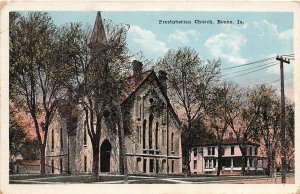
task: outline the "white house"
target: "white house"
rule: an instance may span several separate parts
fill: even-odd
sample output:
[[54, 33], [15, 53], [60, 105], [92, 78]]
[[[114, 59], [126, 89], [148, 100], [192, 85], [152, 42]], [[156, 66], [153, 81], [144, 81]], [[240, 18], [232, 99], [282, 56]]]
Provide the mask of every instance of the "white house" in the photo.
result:
[[[214, 143], [207, 143], [193, 148], [191, 152], [191, 156], [190, 167], [192, 174], [216, 174], [218, 165], [218, 149], [217, 143], [213, 142]], [[236, 139], [232, 137], [223, 139], [223, 143], [222, 148], [223, 148], [222, 159], [222, 169], [221, 174], [234, 174], [236, 175], [241, 173], [242, 167], [242, 154], [238, 143]], [[248, 142], [246, 146], [247, 148], [247, 156], [246, 154], [247, 164], [246, 169], [248, 173], [252, 174], [257, 173], [263, 173], [264, 168], [263, 157], [259, 156], [258, 151], [259, 145], [252, 142]]]

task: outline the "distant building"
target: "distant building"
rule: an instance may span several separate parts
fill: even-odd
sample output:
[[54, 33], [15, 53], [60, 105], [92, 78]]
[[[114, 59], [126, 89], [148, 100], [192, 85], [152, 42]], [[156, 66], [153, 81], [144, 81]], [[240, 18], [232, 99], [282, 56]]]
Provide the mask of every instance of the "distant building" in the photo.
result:
[[[128, 87], [123, 91], [124, 97], [122, 104], [128, 111], [125, 116], [125, 120], [131, 125], [125, 125], [125, 145], [127, 152], [127, 166], [129, 174], [178, 174], [182, 172], [182, 160], [181, 133], [179, 120], [168, 99], [166, 83], [167, 75], [164, 71], [160, 71], [157, 76], [153, 70], [142, 72], [143, 63], [135, 60], [132, 64], [133, 71], [133, 75], [125, 79], [124, 82]], [[82, 111], [78, 117], [68, 120], [57, 113], [52, 124], [49, 128], [47, 141], [46, 154], [46, 168], [48, 173], [90, 173], [92, 170], [92, 162], [93, 158], [92, 147], [85, 125], [84, 112]], [[104, 121], [100, 141], [100, 156], [99, 167], [100, 173], [118, 173], [122, 172], [122, 160], [120, 150], [120, 145], [119, 130], [115, 124], [108, 124]], [[105, 35], [100, 14], [98, 12], [91, 39], [91, 45], [105, 45]]]
[[39, 174], [40, 172], [40, 160], [19, 160], [18, 158], [14, 164], [14, 172], [12, 173], [21, 174]]
[[[192, 174], [216, 174], [219, 165], [218, 160], [218, 144], [215, 142], [209, 142], [211, 143], [206, 143], [193, 148], [191, 152], [191, 156], [190, 167]], [[242, 154], [237, 141], [233, 136], [227, 137], [229, 138], [224, 138], [223, 142], [222, 151], [222, 169], [221, 174], [227, 174], [236, 175], [241, 173], [242, 167]], [[247, 163], [245, 169], [248, 174], [263, 173], [265, 165], [266, 165], [264, 161], [264, 157], [259, 156], [258, 149], [260, 145], [249, 141], [246, 145], [247, 153], [246, 157]]]

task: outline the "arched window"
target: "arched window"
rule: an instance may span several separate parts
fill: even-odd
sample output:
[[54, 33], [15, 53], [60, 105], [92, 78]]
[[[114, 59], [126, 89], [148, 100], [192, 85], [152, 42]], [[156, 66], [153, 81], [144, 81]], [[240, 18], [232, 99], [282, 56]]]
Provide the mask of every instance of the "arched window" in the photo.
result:
[[152, 149], [152, 130], [153, 116], [151, 113], [149, 116], [149, 149]]
[[172, 131], [171, 136], [171, 151], [174, 151], [174, 133]]
[[161, 117], [162, 121], [162, 125], [165, 125], [166, 123], [166, 110], [167, 112], [165, 104], [163, 104], [162, 109], [162, 113]]
[[141, 127], [137, 126], [136, 133], [136, 143], [140, 143], [140, 128]]
[[146, 136], [146, 126], [147, 122], [148, 121], [144, 120], [143, 125], [143, 133], [142, 137], [143, 141], [143, 149], [145, 149], [146, 143], [145, 134]]
[[140, 121], [141, 120], [142, 108], [141, 97], [139, 96], [137, 97], [136, 106], [136, 111], [137, 115], [135, 116], [137, 116], [137, 120]]
[[83, 144], [84, 146], [87, 145], [87, 130], [86, 123], [85, 121], [84, 127], [83, 140]]
[[64, 129], [60, 128], [60, 138], [61, 150], [63, 147], [63, 130]]
[[155, 134], [155, 140], [156, 150], [158, 150], [158, 134], [159, 130], [157, 129], [159, 129], [159, 125], [157, 121], [156, 123], [156, 127]]
[[51, 149], [54, 150], [54, 129], [52, 129], [51, 134], [52, 132], [51, 137]]

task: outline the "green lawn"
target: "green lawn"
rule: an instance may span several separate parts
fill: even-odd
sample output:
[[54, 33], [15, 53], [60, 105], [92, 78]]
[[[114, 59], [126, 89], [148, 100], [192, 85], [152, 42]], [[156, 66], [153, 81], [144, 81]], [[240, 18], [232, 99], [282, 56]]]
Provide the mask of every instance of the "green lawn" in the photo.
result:
[[[36, 175], [31, 175], [25, 176], [10, 176], [10, 183], [13, 184], [31, 184], [31, 182], [29, 183], [20, 182], [17, 180], [25, 180], [34, 179], [39, 182], [41, 183], [46, 182], [53, 182], [62, 183], [66, 182], [70, 183], [86, 183], [99, 182], [118, 181], [124, 180], [124, 177], [122, 176], [104, 176], [106, 175], [101, 176], [96, 180], [92, 179], [90, 175], [86, 175], [82, 176], [78, 175], [79, 176], [70, 175], [72, 176], [64, 175], [50, 175], [46, 176]], [[129, 177], [129, 180], [142, 180], [142, 178], [134, 177]]]
[[[11, 175], [10, 178], [10, 184], [41, 184], [49, 182], [58, 183], [87, 183], [100, 182], [119, 181], [123, 181], [124, 177], [121, 175], [100, 175], [98, 180], [92, 179], [90, 175], [48, 175], [44, 176], [38, 175]], [[191, 182], [198, 183], [204, 182], [219, 181], [237, 180], [248, 179], [257, 179], [268, 178], [265, 176], [222, 176], [208, 175], [198, 176], [200, 175], [195, 176], [185, 177], [181, 175], [179, 176], [167, 175], [163, 175], [150, 178], [140, 177], [143, 175], [133, 175], [135, 177], [129, 176], [130, 184], [176, 184], [175, 180], [181, 181]], [[174, 179], [175, 181], [164, 180], [168, 178]], [[20, 182], [20, 180], [24, 180], [24, 182]], [[31, 182], [36, 181], [38, 182]], [[28, 182], [25, 181], [28, 180]]]
[[11, 180], [24, 180], [28, 179], [41, 178], [49, 177], [53, 177], [62, 176], [60, 175], [43, 175], [37, 174], [33, 174], [31, 175], [10, 175], [9, 178]]
[[196, 177], [192, 178], [178, 179], [176, 180], [180, 180], [190, 182], [199, 182], [216, 181], [221, 181], [234, 180], [251, 179], [268, 178], [265, 176], [260, 176], [262, 177], [258, 176], [213, 176], [215, 177], [209, 176], [211, 177], [198, 177], [200, 178]]
[[130, 184], [177, 184], [174, 182], [165, 180], [157, 179], [145, 179], [141, 180], [141, 179], [133, 182], [130, 182]]

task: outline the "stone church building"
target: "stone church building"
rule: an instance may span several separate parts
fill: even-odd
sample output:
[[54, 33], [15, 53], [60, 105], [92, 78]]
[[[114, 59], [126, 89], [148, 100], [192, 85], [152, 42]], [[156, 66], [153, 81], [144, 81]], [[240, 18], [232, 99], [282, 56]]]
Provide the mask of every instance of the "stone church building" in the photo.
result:
[[[135, 60], [132, 63], [133, 75], [123, 81], [129, 86], [129, 90], [124, 92], [124, 99], [122, 104], [128, 111], [126, 115], [130, 124], [129, 130], [125, 128], [125, 142], [128, 174], [178, 174], [182, 173], [182, 157], [181, 136], [180, 123], [178, 118], [170, 103], [167, 94], [167, 74], [163, 71], [159, 71], [158, 75], [152, 70], [142, 72], [143, 63]], [[93, 158], [91, 141], [84, 123], [84, 115], [82, 111], [79, 116], [71, 121], [64, 118], [58, 113], [49, 129], [48, 134], [46, 152], [46, 171], [49, 173], [90, 173], [92, 169], [92, 162]], [[99, 169], [100, 173], [108, 173], [117, 174], [122, 172], [122, 160], [120, 150], [120, 140], [118, 130], [111, 130], [109, 126], [103, 125], [100, 143]], [[98, 11], [90, 43], [102, 43], [106, 40], [100, 13]], [[131, 132], [126, 133], [126, 129]]]

